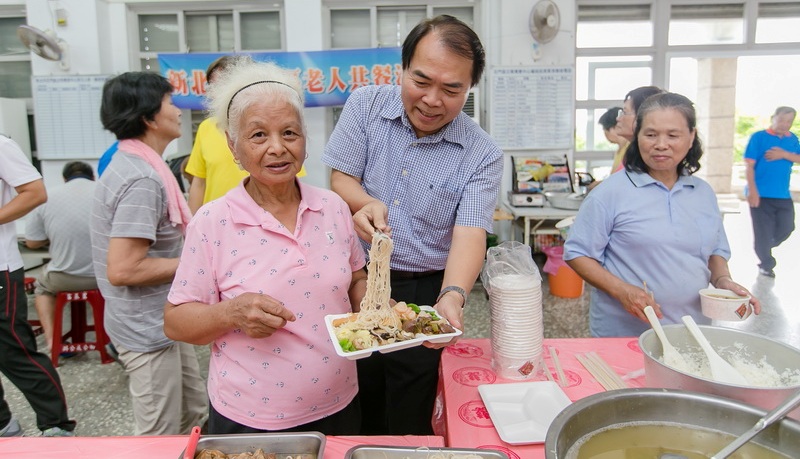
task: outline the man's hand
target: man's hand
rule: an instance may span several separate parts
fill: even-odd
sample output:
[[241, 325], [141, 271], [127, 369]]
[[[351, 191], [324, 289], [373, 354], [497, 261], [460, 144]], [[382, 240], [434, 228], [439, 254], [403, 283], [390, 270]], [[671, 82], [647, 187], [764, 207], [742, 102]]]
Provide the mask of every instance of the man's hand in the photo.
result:
[[789, 152], [779, 147], [772, 147], [763, 155], [768, 161], [772, 161], [784, 159], [789, 159], [789, 155], [792, 155]]
[[379, 200], [372, 200], [363, 206], [353, 215], [354, 227], [359, 237], [366, 242], [371, 242], [374, 234], [376, 230], [382, 232], [388, 236], [391, 236], [391, 228], [387, 225], [388, 215], [388, 209], [384, 203]]
[[[463, 300], [459, 294], [455, 292], [448, 292], [442, 296], [434, 307], [437, 313], [444, 318], [454, 327], [463, 331], [463, 309], [464, 307]], [[454, 336], [450, 341], [442, 343], [434, 343], [427, 341], [422, 345], [433, 349], [442, 348], [454, 344], [459, 338]]]
[[751, 186], [748, 190], [747, 200], [750, 208], [755, 208], [759, 207], [760, 201], [760, 196], [756, 188]]

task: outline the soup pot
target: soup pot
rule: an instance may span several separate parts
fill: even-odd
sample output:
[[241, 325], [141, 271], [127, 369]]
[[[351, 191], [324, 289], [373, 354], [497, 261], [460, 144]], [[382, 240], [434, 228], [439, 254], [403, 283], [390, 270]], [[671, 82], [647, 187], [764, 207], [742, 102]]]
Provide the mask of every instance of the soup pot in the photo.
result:
[[[687, 390], [728, 397], [769, 411], [800, 389], [800, 385], [776, 387], [738, 386], [700, 377], [677, 370], [661, 362], [662, 352], [661, 343], [651, 328], [640, 335], [639, 346], [644, 355], [644, 362], [646, 386]], [[779, 374], [785, 372], [794, 373], [800, 371], [800, 350], [786, 344], [761, 335], [724, 327], [701, 325], [699, 327], [713, 347], [724, 357], [734, 349], [750, 362], [759, 362], [763, 360], [774, 368]], [[698, 345], [683, 324], [663, 325], [664, 332], [670, 342], [680, 351], [691, 349], [698, 349]], [[800, 407], [787, 415], [800, 421]]]
[[[576, 401], [564, 409], [552, 422], [547, 432], [545, 442], [545, 458], [550, 459], [563, 459], [570, 448], [583, 437], [609, 426], [624, 423], [649, 423], [680, 424], [689, 428], [695, 427], [726, 433], [735, 437], [746, 431], [767, 412], [739, 401], [702, 393], [670, 389], [637, 388], [601, 392]], [[751, 441], [765, 447], [770, 448], [789, 457], [800, 457], [800, 422], [785, 418], [769, 427]]]

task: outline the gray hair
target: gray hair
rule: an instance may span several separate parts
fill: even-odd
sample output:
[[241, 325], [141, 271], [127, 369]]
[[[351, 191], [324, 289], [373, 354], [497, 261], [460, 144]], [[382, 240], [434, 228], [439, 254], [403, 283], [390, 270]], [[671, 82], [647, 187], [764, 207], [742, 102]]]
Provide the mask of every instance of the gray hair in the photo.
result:
[[232, 139], [237, 138], [243, 112], [255, 102], [266, 100], [275, 101], [284, 101], [295, 109], [303, 126], [303, 132], [307, 131], [303, 112], [304, 102], [302, 83], [294, 71], [280, 67], [274, 63], [254, 61], [247, 56], [242, 56], [220, 71], [214, 84], [209, 86], [207, 94], [207, 104], [211, 116], [215, 118], [219, 129], [227, 132]]

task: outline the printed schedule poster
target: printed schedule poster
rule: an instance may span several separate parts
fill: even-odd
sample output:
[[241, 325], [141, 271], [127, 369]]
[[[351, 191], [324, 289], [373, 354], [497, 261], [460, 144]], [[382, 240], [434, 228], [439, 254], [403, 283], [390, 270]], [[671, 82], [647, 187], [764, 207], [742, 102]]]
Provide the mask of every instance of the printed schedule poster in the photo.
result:
[[97, 159], [116, 140], [115, 135], [103, 129], [100, 119], [100, 109], [103, 85], [110, 75], [91, 75], [85, 76], [70, 75], [66, 76], [32, 76], [32, 89], [35, 114], [36, 147], [38, 159]]
[[491, 100], [490, 133], [502, 149], [550, 149], [571, 148], [573, 135], [573, 118], [574, 114], [573, 77], [574, 73], [572, 67], [497, 67], [491, 71]]

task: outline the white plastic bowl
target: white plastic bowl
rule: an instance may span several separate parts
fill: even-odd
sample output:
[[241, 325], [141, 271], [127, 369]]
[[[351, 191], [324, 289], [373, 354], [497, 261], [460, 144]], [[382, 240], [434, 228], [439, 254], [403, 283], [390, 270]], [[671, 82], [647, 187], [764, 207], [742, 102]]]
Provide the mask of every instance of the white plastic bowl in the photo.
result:
[[727, 289], [707, 288], [699, 291], [701, 298], [701, 309], [704, 316], [713, 319], [727, 321], [742, 321], [748, 318], [752, 313], [752, 307], [750, 303], [751, 296], [746, 296], [742, 297]]

